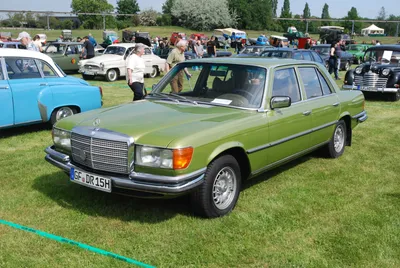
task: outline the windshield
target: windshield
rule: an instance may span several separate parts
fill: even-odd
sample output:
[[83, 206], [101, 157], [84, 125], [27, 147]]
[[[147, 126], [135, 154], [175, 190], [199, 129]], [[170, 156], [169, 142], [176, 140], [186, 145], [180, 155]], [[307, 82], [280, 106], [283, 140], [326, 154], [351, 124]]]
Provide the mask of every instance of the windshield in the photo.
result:
[[330, 49], [330, 47], [312, 47], [310, 48], [320, 54], [325, 55], [329, 55]]
[[261, 55], [261, 57], [276, 58], [291, 58], [291, 53], [288, 51], [282, 51], [272, 50], [270, 51], [264, 51]]
[[51, 44], [46, 48], [45, 52], [47, 53], [51, 53], [64, 54], [65, 50], [67, 46], [66, 44]]
[[382, 64], [393, 64], [398, 65], [400, 60], [400, 51], [384, 50], [370, 50], [366, 52], [364, 57], [366, 62], [367, 61], [376, 62]]
[[[219, 106], [224, 106], [255, 109], [260, 107], [262, 102], [267, 70], [264, 68], [245, 65], [217, 64], [205, 63], [198, 64], [193, 63], [184, 63], [176, 66], [168, 73], [152, 91], [147, 98], [164, 100], [179, 103], [185, 102], [195, 104], [193, 105], [203, 104]], [[184, 67], [191, 76], [191, 78], [185, 74]]]
[[254, 53], [258, 54], [265, 50], [267, 48], [263, 47], [257, 47], [249, 46], [247, 47], [246, 47], [239, 53], [244, 54], [249, 54]]
[[363, 47], [362, 49], [362, 46], [356, 45], [349, 45], [348, 48], [348, 50], [362, 51]]
[[108, 46], [104, 52], [104, 54], [114, 54], [122, 56], [125, 54], [126, 48], [118, 46], [109, 46], [109, 48]]

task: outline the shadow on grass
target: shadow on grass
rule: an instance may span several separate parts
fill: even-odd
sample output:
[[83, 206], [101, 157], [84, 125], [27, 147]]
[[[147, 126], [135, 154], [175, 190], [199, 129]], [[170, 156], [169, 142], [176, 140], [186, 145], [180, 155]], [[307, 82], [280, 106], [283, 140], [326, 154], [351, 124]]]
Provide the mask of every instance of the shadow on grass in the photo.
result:
[[37, 124], [22, 126], [4, 129], [0, 129], [0, 138], [6, 138], [19, 135], [24, 134], [41, 131], [46, 130], [51, 130], [52, 128], [50, 124], [51, 123], [40, 123], [38, 124]]
[[318, 150], [314, 152], [313, 152], [302, 157], [296, 159], [290, 162], [278, 167], [262, 173], [253, 178], [247, 180], [243, 182], [242, 189], [242, 191], [247, 189], [253, 186], [266, 181], [270, 179], [275, 176], [276, 176], [285, 171], [293, 168], [301, 164], [306, 162], [315, 157], [320, 157], [322, 158], [324, 156], [320, 156], [320, 152]]
[[188, 196], [184, 196], [168, 199], [145, 199], [107, 193], [96, 190], [70, 182], [68, 176], [63, 172], [56, 172], [49, 175], [40, 176], [34, 180], [33, 188], [47, 196], [59, 204], [63, 208], [75, 210], [88, 215], [119, 219], [123, 221], [135, 221], [147, 223], [156, 223], [164, 221], [174, 217], [178, 214], [183, 214], [191, 217], [190, 204]]

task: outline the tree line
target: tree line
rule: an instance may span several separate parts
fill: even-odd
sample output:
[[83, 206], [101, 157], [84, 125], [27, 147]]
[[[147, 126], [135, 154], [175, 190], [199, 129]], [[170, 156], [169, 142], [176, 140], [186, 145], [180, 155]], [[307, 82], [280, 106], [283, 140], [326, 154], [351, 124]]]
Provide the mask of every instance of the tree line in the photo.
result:
[[[103, 13], [132, 14], [132, 16], [105, 16], [107, 28], [116, 28], [121, 29], [140, 25], [145, 26], [180, 26], [200, 31], [211, 30], [216, 28], [233, 27], [245, 30], [265, 30], [283, 32], [290, 26], [294, 26], [300, 31], [306, 32], [306, 19], [331, 19], [329, 12], [329, 5], [325, 3], [319, 17], [311, 14], [310, 5], [306, 2], [302, 14], [292, 14], [290, 7], [290, 0], [285, 0], [278, 16], [278, 0], [208, 0], [198, 1], [176, 0], [166, 0], [162, 6], [162, 13], [150, 9], [140, 10], [137, 0], [118, 0], [116, 8], [105, 0], [72, 0], [71, 7], [73, 13]], [[81, 24], [77, 25], [76, 21], [68, 20], [58, 20], [54, 17], [50, 17], [50, 27], [54, 29], [60, 28], [68, 29], [81, 27], [87, 29], [103, 29], [103, 15], [78, 15]], [[2, 21], [3, 26], [19, 27], [22, 21], [29, 27], [35, 27], [42, 28], [47, 27], [47, 18], [39, 15], [35, 17], [30, 13], [8, 14], [8, 19]], [[344, 18], [336, 18], [346, 20], [342, 22], [316, 21], [308, 21], [308, 33], [318, 33], [318, 27], [329, 25], [343, 26], [349, 34], [352, 29], [352, 20], [370, 20], [359, 16], [357, 8], [352, 7]], [[390, 14], [388, 16], [383, 6], [375, 19], [390, 21], [400, 20], [400, 16]], [[396, 23], [380, 23], [376, 25], [384, 29], [387, 34], [392, 35], [396, 34]], [[355, 22], [354, 27], [354, 33], [360, 33], [361, 29], [369, 25], [370, 23]], [[274, 18], [295, 18], [299, 21], [277, 20]]]

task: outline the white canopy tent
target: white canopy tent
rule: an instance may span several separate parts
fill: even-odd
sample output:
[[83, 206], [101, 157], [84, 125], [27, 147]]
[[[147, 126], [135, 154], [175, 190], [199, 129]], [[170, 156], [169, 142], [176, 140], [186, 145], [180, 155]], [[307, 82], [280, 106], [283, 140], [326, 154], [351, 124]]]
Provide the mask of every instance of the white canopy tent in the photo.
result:
[[368, 27], [361, 30], [361, 35], [365, 35], [364, 36], [371, 34], [382, 34], [383, 36], [384, 32], [384, 29], [380, 28], [373, 24]]

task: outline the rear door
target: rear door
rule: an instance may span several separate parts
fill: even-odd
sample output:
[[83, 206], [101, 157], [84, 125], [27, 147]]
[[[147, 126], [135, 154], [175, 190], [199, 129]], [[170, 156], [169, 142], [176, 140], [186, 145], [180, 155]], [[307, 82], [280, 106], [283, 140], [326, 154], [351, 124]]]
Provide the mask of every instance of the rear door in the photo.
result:
[[7, 78], [7, 73], [6, 66], [4, 60], [4, 58], [0, 58], [0, 128], [3, 127], [9, 126], [14, 124], [13, 100], [12, 96], [12, 92], [8, 82], [6, 78]]
[[9, 68], [8, 74], [10, 87], [13, 93], [14, 109], [14, 116], [15, 124], [22, 124], [37, 121], [41, 121], [41, 118], [38, 103], [38, 97], [42, 90], [46, 89], [48, 85], [46, 81], [42, 76], [42, 66], [34, 58], [16, 57], [6, 57], [5, 61]]
[[65, 53], [64, 63], [65, 69], [62, 70], [67, 71], [78, 70], [79, 68], [78, 63], [80, 59], [79, 57], [82, 50], [82, 49], [81, 45], [77, 45], [73, 44], [75, 45], [68, 45], [66, 50]]
[[311, 112], [312, 123], [311, 146], [318, 145], [327, 141], [330, 139], [339, 116], [340, 110], [340, 105], [338, 96], [330, 86], [325, 77], [317, 68], [311, 66], [309, 67], [302, 67], [298, 68], [300, 78], [302, 82], [303, 90], [305, 93], [306, 102]]

